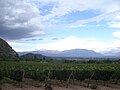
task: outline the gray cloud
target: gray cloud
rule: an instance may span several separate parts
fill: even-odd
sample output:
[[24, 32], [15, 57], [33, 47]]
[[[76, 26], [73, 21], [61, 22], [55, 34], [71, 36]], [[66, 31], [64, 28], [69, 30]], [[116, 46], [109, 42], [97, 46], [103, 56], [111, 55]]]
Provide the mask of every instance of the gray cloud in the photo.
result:
[[31, 39], [28, 39], [24, 41], [39, 41], [44, 39], [41, 38], [33, 39], [35, 38]]
[[19, 39], [23, 37], [23, 38], [28, 37], [30, 37], [30, 34], [28, 34], [28, 30], [24, 29], [26, 28], [21, 28], [13, 29], [1, 26], [0, 27], [1, 27], [0, 30], [0, 36], [6, 39], [12, 39], [10, 40], [15, 39]]
[[53, 38], [50, 40], [59, 40], [59, 38]]
[[5, 39], [12, 40], [26, 38], [39, 35], [43, 35], [45, 33], [42, 31], [43, 25], [41, 23], [39, 19], [39, 13], [40, 13], [38, 9], [35, 5], [31, 4], [26, 2], [26, 0], [0, 0], [0, 37], [4, 38]]

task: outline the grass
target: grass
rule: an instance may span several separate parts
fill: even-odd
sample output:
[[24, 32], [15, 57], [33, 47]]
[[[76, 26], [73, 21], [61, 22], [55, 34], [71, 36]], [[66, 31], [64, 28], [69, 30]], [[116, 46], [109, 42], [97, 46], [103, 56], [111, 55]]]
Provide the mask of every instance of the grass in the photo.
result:
[[6, 77], [4, 77], [1, 81], [0, 79], [0, 84], [6, 84], [4, 83], [12, 84], [16, 84], [18, 82], [16, 81]]

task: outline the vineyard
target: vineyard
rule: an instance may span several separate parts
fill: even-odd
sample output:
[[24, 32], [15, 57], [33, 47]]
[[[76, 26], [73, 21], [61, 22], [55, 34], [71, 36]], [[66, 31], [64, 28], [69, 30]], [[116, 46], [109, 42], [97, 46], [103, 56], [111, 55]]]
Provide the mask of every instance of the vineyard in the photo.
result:
[[56, 80], [69, 82], [71, 80], [77, 80], [81, 82], [87, 79], [89, 81], [88, 83], [88, 87], [89, 85], [91, 80], [96, 80], [96, 81], [100, 80], [106, 83], [109, 81], [113, 80], [115, 82], [113, 83], [119, 84], [120, 76], [120, 64], [85, 64], [67, 63], [59, 63], [41, 62], [2, 62], [1, 60], [0, 65], [0, 79], [4, 78], [2, 77], [7, 77], [15, 80], [21, 82], [23, 77], [28, 78], [35, 80], [44, 81], [48, 79], [52, 80]]

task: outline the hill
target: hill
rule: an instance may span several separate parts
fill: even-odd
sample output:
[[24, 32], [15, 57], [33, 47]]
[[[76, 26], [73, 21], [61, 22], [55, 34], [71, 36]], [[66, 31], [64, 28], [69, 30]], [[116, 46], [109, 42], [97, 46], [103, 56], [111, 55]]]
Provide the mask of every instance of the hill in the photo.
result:
[[36, 61], [45, 60], [49, 60], [50, 58], [40, 54], [36, 54], [28, 53], [27, 54], [20, 56], [21, 60], [32, 61]]
[[4, 40], [0, 38], [0, 60], [13, 60], [18, 59], [18, 55], [15, 50], [13, 50], [11, 46]]

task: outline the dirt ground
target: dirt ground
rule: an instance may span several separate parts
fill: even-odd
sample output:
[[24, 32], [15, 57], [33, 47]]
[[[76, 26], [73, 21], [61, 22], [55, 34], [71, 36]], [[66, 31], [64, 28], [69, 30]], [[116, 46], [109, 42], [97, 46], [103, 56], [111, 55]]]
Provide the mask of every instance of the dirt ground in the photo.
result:
[[[2, 90], [45, 90], [44, 85], [44, 83], [41, 83], [37, 81], [30, 80], [26, 80], [19, 85], [5, 84], [2, 85]], [[59, 85], [54, 83], [52, 86], [53, 90], [94, 90], [87, 87], [78, 85], [79, 84], [69, 84], [68, 88], [67, 89], [65, 85]], [[112, 85], [108, 87], [100, 85], [97, 86], [99, 87], [95, 90], [120, 90], [120, 85]]]
[[[9, 84], [5, 84], [2, 86], [2, 90], [45, 90], [44, 87], [37, 87], [33, 86], [25, 85], [21, 88], [22, 87], [17, 87]], [[85, 87], [79, 86], [73, 85], [75, 86], [71, 85], [70, 87], [66, 88], [67, 87], [53, 86], [53, 90], [92, 90], [92, 89]], [[119, 88], [113, 88], [101, 86], [100, 86], [95, 90], [120, 90]]]

